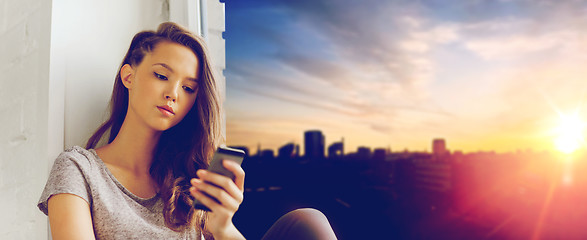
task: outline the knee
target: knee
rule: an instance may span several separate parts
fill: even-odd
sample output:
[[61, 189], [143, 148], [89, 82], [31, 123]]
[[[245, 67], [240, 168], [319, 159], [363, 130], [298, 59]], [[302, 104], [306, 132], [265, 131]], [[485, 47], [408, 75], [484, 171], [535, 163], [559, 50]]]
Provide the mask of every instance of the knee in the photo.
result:
[[298, 222], [307, 224], [311, 225], [328, 223], [327, 217], [320, 211], [316, 209], [310, 208], [300, 208], [302, 209], [297, 209], [290, 212], [283, 216], [285, 217], [290, 218], [296, 222]]
[[292, 224], [292, 230], [295, 229], [294, 231], [298, 232], [304, 236], [298, 239], [336, 239], [335, 235], [329, 222], [326, 216], [320, 211], [315, 209], [309, 208], [304, 208], [300, 209], [297, 209], [288, 213], [284, 217], [289, 219], [289, 220]]
[[303, 208], [289, 212], [281, 217], [269, 230], [263, 239], [294, 239], [323, 240], [328, 240], [337, 239], [327, 218], [321, 211], [309, 208]]

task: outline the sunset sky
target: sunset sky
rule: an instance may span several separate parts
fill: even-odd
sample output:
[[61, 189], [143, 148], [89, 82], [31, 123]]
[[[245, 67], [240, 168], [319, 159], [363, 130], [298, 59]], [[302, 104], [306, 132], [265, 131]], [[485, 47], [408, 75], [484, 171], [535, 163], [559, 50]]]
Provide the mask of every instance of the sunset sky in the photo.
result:
[[553, 141], [561, 114], [577, 113], [581, 119], [587, 119], [586, 112], [581, 110], [587, 88], [587, 1], [527, 0], [477, 1], [407, 1], [302, 0], [294, 1], [254, 0], [240, 1], [226, 1], [226, 90], [227, 140], [228, 145], [245, 145], [255, 152], [258, 144], [263, 148], [275, 149], [289, 142], [300, 144], [303, 152], [303, 132], [312, 129], [322, 130], [326, 137], [326, 146], [344, 137], [345, 153], [354, 152], [358, 146], [390, 148], [394, 151], [431, 151], [432, 138], [445, 138], [449, 150], [478, 151], [554, 150]]

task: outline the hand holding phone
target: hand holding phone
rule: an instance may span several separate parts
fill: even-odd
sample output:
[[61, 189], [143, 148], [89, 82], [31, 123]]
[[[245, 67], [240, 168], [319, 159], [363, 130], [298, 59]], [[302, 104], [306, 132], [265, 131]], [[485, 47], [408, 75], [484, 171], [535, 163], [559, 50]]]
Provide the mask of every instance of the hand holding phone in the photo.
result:
[[[209, 166], [207, 170], [224, 176], [228, 177], [234, 181], [235, 181], [235, 175], [230, 171], [225, 168], [222, 163], [224, 161], [232, 161], [237, 163], [240, 165], [242, 162], [245, 154], [242, 150], [226, 147], [219, 147], [214, 154]], [[196, 198], [194, 201], [194, 208], [201, 209], [206, 211], [210, 211], [210, 209], [204, 205], [200, 203]], [[211, 198], [217, 201], [214, 197], [207, 195]], [[210, 184], [215, 185], [215, 184], [208, 182]]]

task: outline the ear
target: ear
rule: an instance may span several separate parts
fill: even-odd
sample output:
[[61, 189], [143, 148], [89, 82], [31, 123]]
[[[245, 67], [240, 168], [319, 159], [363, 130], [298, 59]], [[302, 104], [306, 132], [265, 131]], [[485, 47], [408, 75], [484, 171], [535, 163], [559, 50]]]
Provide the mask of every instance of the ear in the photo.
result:
[[120, 76], [123, 84], [127, 89], [131, 89], [134, 82], [135, 71], [130, 64], [127, 64], [123, 65], [120, 71]]

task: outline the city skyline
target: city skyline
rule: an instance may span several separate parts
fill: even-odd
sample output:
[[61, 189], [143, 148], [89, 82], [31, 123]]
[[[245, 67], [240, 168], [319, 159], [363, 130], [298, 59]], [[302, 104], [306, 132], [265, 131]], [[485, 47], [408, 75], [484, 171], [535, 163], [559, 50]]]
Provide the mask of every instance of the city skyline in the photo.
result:
[[276, 149], [286, 142], [303, 142], [303, 130], [320, 128], [329, 143], [345, 137], [345, 151], [361, 146], [416, 151], [431, 150], [430, 139], [447, 138], [449, 148], [466, 152], [485, 151], [507, 152], [530, 149], [537, 151], [562, 151], [561, 143], [569, 145], [569, 141], [561, 141], [558, 130], [565, 116], [574, 116], [580, 123], [573, 141], [583, 148], [584, 121], [587, 117], [581, 109], [586, 91], [587, 59], [582, 53], [587, 47], [583, 40], [587, 35], [587, 20], [583, 17], [587, 1], [474, 1], [443, 3], [435, 1], [362, 1], [360, 5], [350, 1], [277, 1], [256, 0], [244, 2], [232, 1], [226, 3], [226, 117], [227, 144], [246, 146], [254, 150], [259, 143], [265, 148]]
[[[245, 184], [246, 199], [234, 223], [245, 228], [249, 238], [259, 238], [263, 233], [264, 219], [274, 219], [272, 212], [260, 217], [259, 212], [267, 213], [269, 208], [276, 212], [288, 211], [293, 207], [309, 207], [320, 209], [329, 217], [339, 239], [388, 237], [394, 239], [550, 239], [554, 238], [575, 239], [586, 235], [581, 225], [587, 214], [586, 208], [581, 207], [587, 196], [586, 187], [587, 179], [582, 172], [586, 170], [585, 151], [563, 156], [546, 152], [521, 151], [503, 154], [492, 152], [458, 153], [448, 154], [445, 139], [433, 139], [431, 143], [434, 149], [433, 153], [411, 152], [388, 152], [384, 149], [359, 148], [356, 153], [342, 156], [316, 156], [316, 146], [310, 146], [311, 152], [301, 156], [298, 147], [293, 144], [284, 145], [276, 156], [272, 150], [263, 149], [260, 154], [253, 154], [242, 163], [249, 179]], [[324, 149], [323, 136], [318, 130], [304, 131], [304, 145], [316, 145]], [[329, 151], [335, 152], [345, 147], [342, 141], [331, 144]], [[367, 234], [360, 229], [375, 228]], [[251, 215], [260, 221], [249, 221]], [[366, 219], [359, 223], [355, 219]]]
[[[244, 150], [247, 156], [282, 158], [298, 158], [311, 159], [330, 158], [328, 159], [347, 157], [355, 154], [364, 155], [366, 150], [369, 155], [374, 155], [377, 151], [384, 151], [385, 154], [402, 153], [422, 153], [431, 154], [432, 157], [438, 158], [444, 155], [453, 155], [486, 153], [495, 154], [528, 153], [533, 152], [547, 154], [556, 154], [568, 157], [570, 153], [566, 153], [559, 150], [550, 150], [535, 151], [531, 149], [516, 149], [515, 151], [499, 152], [493, 150], [465, 151], [458, 149], [453, 149], [449, 147], [449, 140], [442, 138], [434, 138], [429, 140], [429, 149], [418, 150], [402, 149], [395, 149], [391, 146], [381, 147], [376, 147], [361, 145], [350, 149], [346, 147], [344, 138], [330, 142], [323, 142], [326, 137], [320, 130], [314, 129], [304, 131], [302, 143], [288, 142], [281, 143], [277, 148], [268, 148], [259, 144], [253, 148], [242, 145], [230, 145], [230, 147], [237, 148]], [[584, 153], [585, 149], [571, 152], [575, 155]], [[307, 153], [308, 145], [311, 145], [311, 153]], [[305, 138], [309, 136], [314, 139]], [[316, 136], [317, 133], [320, 137]]]

